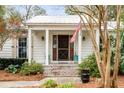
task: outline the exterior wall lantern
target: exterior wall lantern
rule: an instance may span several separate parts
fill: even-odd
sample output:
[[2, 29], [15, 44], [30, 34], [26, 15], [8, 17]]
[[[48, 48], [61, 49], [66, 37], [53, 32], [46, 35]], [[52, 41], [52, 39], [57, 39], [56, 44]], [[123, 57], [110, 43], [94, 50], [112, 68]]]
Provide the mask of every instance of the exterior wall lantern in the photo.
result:
[[44, 37], [43, 35], [41, 38], [43, 42], [45, 38]]
[[82, 39], [84, 42], [86, 38], [85, 37], [84, 35]]

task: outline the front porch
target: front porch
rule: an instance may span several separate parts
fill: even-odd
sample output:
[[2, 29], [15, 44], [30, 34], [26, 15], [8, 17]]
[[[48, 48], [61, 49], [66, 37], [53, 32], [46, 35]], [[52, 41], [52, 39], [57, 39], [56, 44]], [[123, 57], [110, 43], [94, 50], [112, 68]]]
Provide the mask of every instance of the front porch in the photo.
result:
[[[69, 43], [70, 39], [74, 32], [80, 19], [78, 16], [41, 16], [37, 16], [28, 21], [27, 20], [28, 30], [28, 61], [34, 60], [39, 63], [46, 64], [44, 65], [55, 64], [74, 64], [78, 64], [80, 63], [82, 59], [86, 58], [89, 54], [93, 53], [93, 49], [91, 40], [87, 30], [86, 30], [84, 26], [78, 33], [78, 34], [74, 43]], [[97, 44], [99, 44], [99, 34], [97, 30], [96, 29], [97, 33], [96, 34]]]
[[[77, 27], [77, 25], [80, 21], [80, 20], [79, 16], [37, 16], [27, 21], [28, 29], [28, 61], [31, 62], [31, 60], [35, 60], [35, 61], [44, 65], [44, 75], [47, 76], [78, 76], [78, 64], [80, 64], [82, 60], [83, 59], [87, 57], [89, 55], [93, 53], [93, 49], [92, 44], [89, 33], [83, 25], [82, 28], [80, 31], [79, 30], [76, 36], [76, 41], [75, 39], [74, 43], [70, 43], [70, 40]], [[94, 30], [96, 31], [96, 40], [98, 45], [99, 43], [99, 35], [98, 30]]]
[[[70, 40], [74, 31], [73, 30], [67, 31], [69, 32], [65, 31], [58, 30], [56, 31], [50, 31], [52, 30], [47, 31], [31, 30], [33, 31], [29, 31], [28, 35], [29, 39], [28, 37], [28, 43], [29, 47], [28, 49], [28, 53], [29, 57], [28, 55], [29, 63], [32, 60], [44, 60], [44, 62], [41, 62], [45, 64], [45, 65], [54, 64], [78, 64], [79, 62], [79, 58], [81, 58], [79, 54], [81, 52], [78, 47], [79, 38], [77, 38], [77, 39], [74, 43], [70, 43]], [[38, 56], [42, 58], [42, 59], [35, 57]], [[40, 55], [42, 56], [39, 56]]]

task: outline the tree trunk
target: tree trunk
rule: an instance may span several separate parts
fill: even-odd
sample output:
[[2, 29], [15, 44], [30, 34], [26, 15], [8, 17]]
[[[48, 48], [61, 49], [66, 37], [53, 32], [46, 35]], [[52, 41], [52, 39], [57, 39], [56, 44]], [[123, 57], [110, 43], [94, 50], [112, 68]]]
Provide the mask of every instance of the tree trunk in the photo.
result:
[[[115, 62], [114, 67], [113, 76], [112, 79], [110, 75], [111, 71], [111, 68], [110, 70], [111, 64], [111, 48], [110, 43], [109, 32], [107, 28], [108, 20], [107, 21], [108, 17], [108, 12], [107, 8], [108, 6], [101, 5], [97, 6], [96, 4], [97, 11], [95, 12], [97, 12], [95, 16], [95, 18], [98, 18], [98, 23], [94, 24], [96, 21], [94, 21], [94, 13], [91, 11], [94, 11], [90, 6], [86, 9], [89, 11], [83, 14], [84, 18], [82, 18], [82, 15], [81, 15], [79, 10], [77, 8], [73, 10], [77, 11], [76, 12], [80, 17], [83, 22], [85, 27], [88, 31], [90, 35], [91, 40], [93, 45], [95, 55], [97, 64], [100, 74], [101, 78], [101, 82], [99, 87], [103, 87], [103, 88], [107, 87], [108, 88], [113, 87], [117, 87], [117, 83], [118, 67], [120, 59], [120, 30], [119, 32], [120, 28], [120, 15], [121, 7], [119, 6], [117, 6], [117, 19], [116, 21], [117, 25], [116, 38], [117, 36], [116, 41], [116, 47]], [[102, 53], [102, 59], [101, 56], [101, 52], [99, 51], [99, 47], [96, 42], [95, 33], [95, 28], [97, 25], [99, 29], [100, 37], [101, 39], [103, 44], [102, 45], [103, 50]], [[85, 21], [87, 21], [87, 26], [85, 26]], [[82, 19], [86, 18], [85, 19], [85, 20]], [[103, 27], [103, 31], [102, 29]]]
[[111, 53], [109, 40], [108, 39], [108, 43], [107, 56], [107, 61], [106, 68], [105, 79], [105, 83], [104, 87], [110, 88], [111, 87], [110, 76], [110, 63]]
[[121, 6], [118, 5], [117, 8], [117, 17], [116, 21], [117, 25], [117, 27], [116, 31], [117, 29], [116, 34], [116, 47], [115, 58], [114, 71], [112, 81], [112, 87], [117, 87], [118, 86], [117, 83], [118, 70], [120, 61], [120, 18], [121, 10]]

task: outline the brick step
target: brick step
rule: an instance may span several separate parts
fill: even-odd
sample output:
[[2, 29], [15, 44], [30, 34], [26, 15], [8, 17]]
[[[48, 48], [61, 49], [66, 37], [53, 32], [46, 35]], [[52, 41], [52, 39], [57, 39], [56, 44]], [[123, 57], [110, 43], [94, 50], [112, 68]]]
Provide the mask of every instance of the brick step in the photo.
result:
[[51, 64], [47, 66], [44, 65], [44, 76], [51, 77], [57, 76], [56, 77], [58, 76], [59, 77], [67, 77], [65, 76], [69, 77], [67, 76], [71, 77], [74, 77], [79, 76], [78, 71], [78, 64]]

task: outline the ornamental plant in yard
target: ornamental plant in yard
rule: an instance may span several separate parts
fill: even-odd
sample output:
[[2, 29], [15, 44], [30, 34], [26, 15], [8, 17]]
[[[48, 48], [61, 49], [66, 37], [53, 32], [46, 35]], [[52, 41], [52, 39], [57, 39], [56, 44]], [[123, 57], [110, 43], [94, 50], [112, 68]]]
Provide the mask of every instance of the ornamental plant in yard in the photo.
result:
[[55, 80], [50, 79], [46, 81], [45, 81], [43, 85], [41, 85], [41, 87], [46, 88], [74, 88], [74, 85], [71, 83], [58, 84], [57, 83]]
[[7, 72], [15, 74], [16, 73], [19, 71], [19, 65], [11, 65], [13, 64], [9, 65], [6, 69], [5, 67], [5, 71], [7, 71]]
[[95, 77], [100, 77], [100, 74], [97, 66], [96, 59], [94, 54], [90, 55], [82, 61], [83, 62], [79, 64], [79, 74], [81, 74], [82, 70], [85, 69], [89, 69], [90, 73], [90, 76]]
[[0, 70], [4, 70], [6, 68], [10, 65], [18, 65], [20, 68], [24, 62], [28, 60], [27, 59], [13, 58], [0, 58]]
[[66, 83], [64, 84], [60, 84], [56, 87], [59, 88], [74, 88], [74, 85], [71, 83]]
[[35, 61], [31, 61], [31, 63], [26, 62], [24, 63], [23, 64], [20, 70], [20, 74], [23, 75], [34, 75], [38, 73], [43, 73], [43, 68], [42, 64], [36, 63]]
[[124, 56], [122, 56], [120, 65], [120, 69], [119, 69], [121, 74], [124, 74]]
[[48, 80], [40, 87], [49, 88], [53, 88], [57, 87], [57, 85], [56, 81], [55, 81], [51, 79], [49, 80]]

